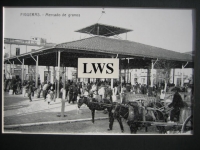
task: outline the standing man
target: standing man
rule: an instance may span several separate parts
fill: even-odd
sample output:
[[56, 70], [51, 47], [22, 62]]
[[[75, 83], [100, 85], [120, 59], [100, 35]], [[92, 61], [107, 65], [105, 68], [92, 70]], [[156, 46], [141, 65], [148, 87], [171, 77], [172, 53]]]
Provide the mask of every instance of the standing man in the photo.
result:
[[76, 84], [74, 84], [73, 89], [73, 105], [75, 100], [76, 102], [77, 100], [78, 92], [78, 88]]
[[43, 83], [38, 86], [37, 94], [37, 98], [40, 98], [40, 95], [42, 91], [44, 84], [44, 82], [41, 82]]
[[69, 99], [68, 103], [71, 103], [69, 102], [73, 101], [74, 97], [73, 89], [73, 85], [70, 85], [69, 90]]
[[181, 95], [179, 93], [179, 89], [176, 89], [176, 91], [173, 98], [172, 102], [173, 103], [169, 104], [170, 109], [171, 107], [175, 108], [171, 111], [170, 118], [171, 121], [179, 121], [180, 111], [182, 107], [183, 109], [184, 105]]
[[47, 91], [48, 93], [47, 89], [48, 85], [46, 82], [43, 87], [43, 96], [45, 101], [46, 101]]
[[34, 92], [33, 88], [33, 84], [30, 83], [32, 82], [28, 82], [28, 96], [31, 103], [32, 101], [32, 97], [31, 99], [32, 92]]
[[65, 97], [67, 98], [69, 90], [69, 85], [70, 87], [68, 80], [65, 87], [66, 93]]
[[17, 82], [15, 78], [13, 78], [12, 82], [13, 92], [13, 96], [15, 94], [16, 96], [17, 92]]

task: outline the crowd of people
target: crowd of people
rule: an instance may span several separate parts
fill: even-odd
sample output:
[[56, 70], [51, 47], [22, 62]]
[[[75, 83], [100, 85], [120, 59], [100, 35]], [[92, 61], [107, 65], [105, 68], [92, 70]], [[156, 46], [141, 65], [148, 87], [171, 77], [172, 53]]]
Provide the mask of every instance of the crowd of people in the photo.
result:
[[20, 78], [14, 78], [10, 79], [5, 79], [4, 82], [4, 91], [6, 92], [10, 92], [8, 91], [12, 89], [12, 94], [14, 95], [15, 93], [15, 95], [23, 93], [22, 92], [22, 83]]
[[[24, 98], [26, 95], [32, 103], [32, 97], [34, 97], [34, 93], [36, 93], [38, 98], [43, 97], [45, 101], [49, 104], [53, 101], [55, 102], [56, 98], [61, 98], [65, 97], [68, 101], [68, 103], [74, 103], [77, 101], [77, 97], [86, 96], [84, 97], [90, 96], [94, 98], [100, 102], [102, 102], [104, 98], [108, 99], [114, 102], [120, 94], [131, 92], [134, 94], [143, 94], [148, 96], [155, 97], [159, 100], [163, 100], [165, 97], [164, 84], [160, 84], [156, 85], [156, 83], [152, 88], [145, 84], [136, 83], [134, 86], [129, 83], [125, 84], [121, 84], [118, 80], [113, 83], [113, 90], [111, 87], [111, 83], [107, 81], [92, 82], [88, 83], [80, 82], [75, 82], [68, 80], [65, 84], [60, 81], [58, 87], [58, 82], [50, 83], [52, 82], [47, 81], [40, 83], [40, 80], [38, 83], [38, 88], [35, 87], [35, 81], [32, 80], [23, 82], [23, 86], [20, 78], [14, 78], [10, 80], [10, 79], [4, 81], [4, 91], [7, 92], [11, 89], [13, 95], [19, 94], [23, 94]], [[175, 116], [179, 115], [181, 106], [183, 108], [183, 102], [182, 98], [179, 93], [181, 91], [187, 91], [189, 90], [191, 94], [186, 95], [186, 99], [188, 98], [190, 102], [192, 94], [190, 87], [186, 86], [183, 88], [179, 88], [179, 90], [175, 89], [173, 98], [172, 103], [168, 107], [175, 107], [171, 114], [171, 120], [174, 120]], [[167, 93], [174, 88], [174, 85], [170, 86], [167, 86]]]

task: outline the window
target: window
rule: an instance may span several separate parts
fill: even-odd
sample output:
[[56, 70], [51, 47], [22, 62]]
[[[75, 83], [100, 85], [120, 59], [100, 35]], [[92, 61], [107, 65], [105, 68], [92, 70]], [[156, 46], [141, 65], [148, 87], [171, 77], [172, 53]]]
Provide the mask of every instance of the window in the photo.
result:
[[16, 48], [16, 56], [20, 55], [20, 48]]

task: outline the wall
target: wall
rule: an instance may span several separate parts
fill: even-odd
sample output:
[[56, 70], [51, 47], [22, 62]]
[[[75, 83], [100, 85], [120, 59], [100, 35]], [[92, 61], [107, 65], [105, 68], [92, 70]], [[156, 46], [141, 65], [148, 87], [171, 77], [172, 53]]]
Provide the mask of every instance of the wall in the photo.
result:
[[33, 48], [35, 50], [42, 48], [41, 46], [33, 46], [23, 45], [9, 44], [4, 44], [4, 53], [8, 53], [10, 57], [10, 53], [11, 53], [11, 57], [14, 56], [16, 56], [16, 48], [20, 48], [20, 54], [26, 53], [27, 52], [31, 52]]

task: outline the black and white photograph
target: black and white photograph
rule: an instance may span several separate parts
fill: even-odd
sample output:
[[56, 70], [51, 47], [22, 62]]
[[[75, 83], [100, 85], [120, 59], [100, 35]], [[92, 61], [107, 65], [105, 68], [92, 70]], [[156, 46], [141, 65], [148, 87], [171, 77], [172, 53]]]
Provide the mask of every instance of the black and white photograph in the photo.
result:
[[195, 10], [191, 9], [149, 8], [85, 7], [3, 7], [3, 32], [2, 81], [2, 134], [44, 134], [79, 135], [126, 135], [130, 136], [145, 135], [193, 135], [194, 89], [195, 32]]

